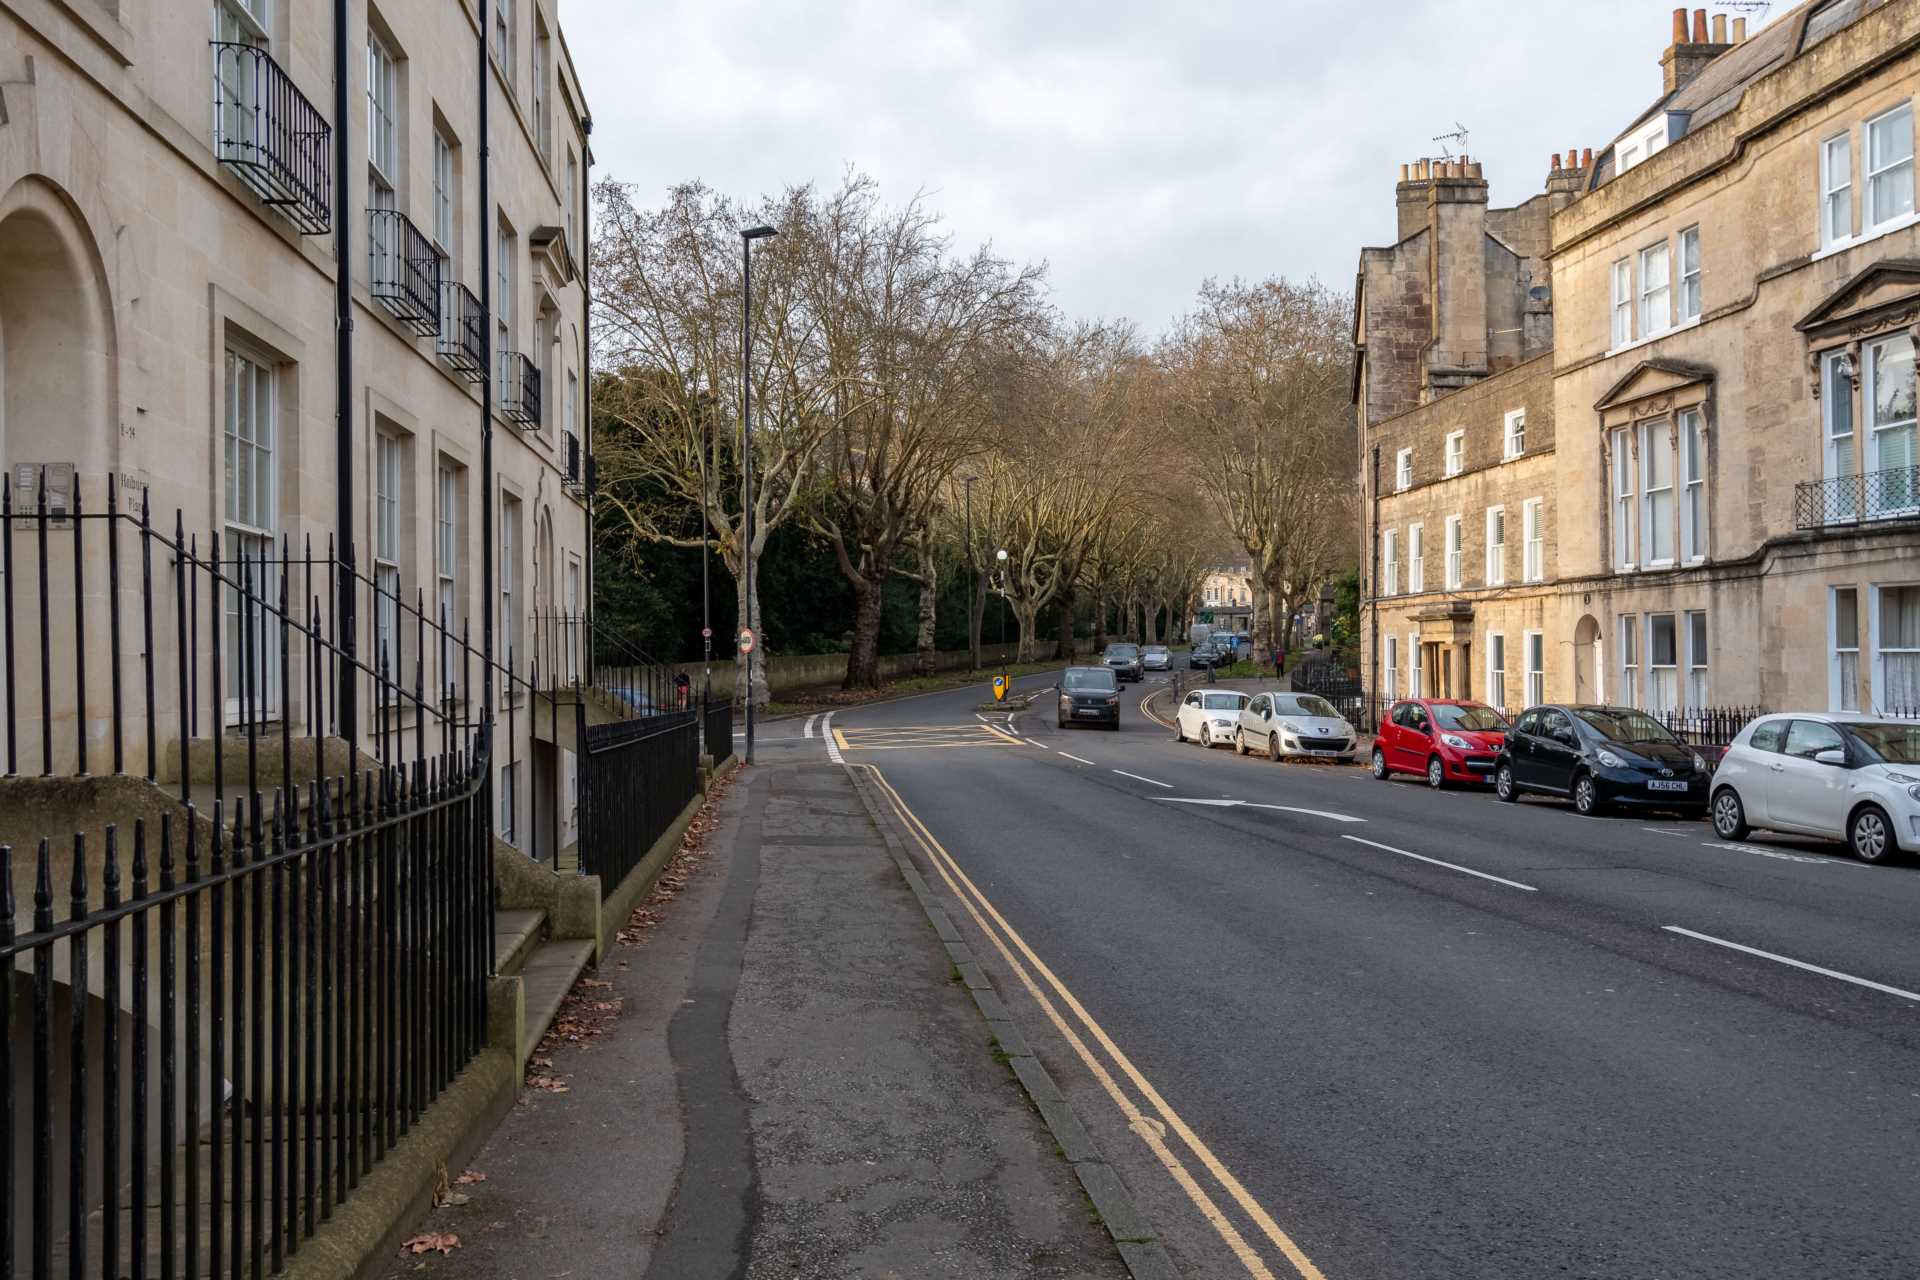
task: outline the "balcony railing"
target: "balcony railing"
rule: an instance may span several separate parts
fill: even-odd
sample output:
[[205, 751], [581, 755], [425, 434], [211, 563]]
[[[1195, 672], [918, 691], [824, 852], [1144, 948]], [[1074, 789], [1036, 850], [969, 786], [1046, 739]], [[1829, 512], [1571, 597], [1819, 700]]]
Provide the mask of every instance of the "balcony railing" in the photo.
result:
[[505, 351], [500, 354], [500, 412], [510, 420], [537, 431], [541, 424], [541, 372], [526, 355], [517, 352]]
[[568, 431], [564, 433], [565, 449], [565, 477], [563, 484], [568, 491], [576, 494], [584, 491], [585, 485], [582, 467], [582, 454], [580, 438], [576, 433]]
[[470, 381], [479, 382], [486, 378], [487, 362], [484, 315], [479, 301], [472, 292], [457, 280], [443, 279], [441, 283], [441, 317], [437, 347], [438, 354], [449, 366], [464, 374]]
[[1893, 468], [1796, 484], [1795, 498], [1796, 527], [1804, 530], [1840, 525], [1904, 519], [1920, 519], [1920, 466]]
[[401, 212], [390, 209], [369, 209], [369, 256], [372, 280], [371, 293], [395, 318], [421, 336], [434, 336], [440, 332], [441, 266], [437, 251], [415, 224]]
[[330, 229], [330, 126], [264, 48], [236, 42], [213, 42], [215, 82], [214, 148], [217, 157], [267, 204], [274, 207], [305, 234], [322, 234]]

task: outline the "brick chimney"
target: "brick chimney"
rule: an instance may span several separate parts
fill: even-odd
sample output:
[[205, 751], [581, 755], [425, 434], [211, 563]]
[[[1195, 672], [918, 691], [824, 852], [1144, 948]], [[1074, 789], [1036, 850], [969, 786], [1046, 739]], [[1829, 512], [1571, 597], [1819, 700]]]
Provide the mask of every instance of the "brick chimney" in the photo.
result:
[[1673, 10], [1673, 40], [1662, 56], [1664, 94], [1670, 94], [1695, 78], [1707, 63], [1734, 46], [1726, 37], [1725, 16], [1716, 16], [1712, 38], [1709, 34], [1708, 16], [1705, 9], [1694, 9], [1690, 25], [1688, 11], [1683, 7]]
[[1489, 186], [1478, 164], [1464, 156], [1445, 165], [1428, 185], [1426, 214], [1432, 238], [1429, 260], [1429, 293], [1432, 309], [1432, 338], [1429, 362], [1429, 394], [1463, 384], [1454, 379], [1484, 374], [1488, 367], [1488, 325], [1486, 256]]
[[1556, 211], [1577, 198], [1584, 188], [1587, 176], [1587, 167], [1591, 162], [1591, 148], [1586, 149], [1587, 161], [1583, 166], [1577, 148], [1569, 148], [1565, 154], [1563, 165], [1561, 156], [1557, 154], [1552, 157], [1545, 189], [1551, 200], [1551, 206]]
[[1396, 186], [1397, 231], [1396, 240], [1404, 240], [1410, 235], [1427, 226], [1427, 194], [1430, 183], [1428, 159], [1401, 165], [1400, 178]]

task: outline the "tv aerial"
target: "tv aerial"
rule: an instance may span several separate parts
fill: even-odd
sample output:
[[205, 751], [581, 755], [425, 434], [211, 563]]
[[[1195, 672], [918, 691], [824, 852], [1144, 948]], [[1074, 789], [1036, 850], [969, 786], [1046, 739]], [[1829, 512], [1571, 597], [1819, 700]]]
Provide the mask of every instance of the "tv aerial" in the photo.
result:
[[1469, 130], [1456, 120], [1453, 131], [1434, 136], [1431, 140], [1442, 144], [1439, 158], [1450, 160], [1454, 158], [1453, 152], [1448, 144], [1456, 145], [1463, 154], [1467, 150], [1469, 138]]

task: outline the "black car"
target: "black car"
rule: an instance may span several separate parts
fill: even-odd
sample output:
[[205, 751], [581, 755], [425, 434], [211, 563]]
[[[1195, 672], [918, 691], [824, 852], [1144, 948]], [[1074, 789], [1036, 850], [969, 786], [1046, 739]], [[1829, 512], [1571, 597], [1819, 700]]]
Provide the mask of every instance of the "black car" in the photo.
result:
[[1189, 669], [1203, 669], [1217, 665], [1219, 655], [1212, 645], [1204, 640], [1193, 645], [1189, 653], [1188, 665]]
[[1698, 753], [1652, 717], [1634, 708], [1560, 705], [1529, 708], [1514, 722], [1495, 767], [1495, 790], [1502, 800], [1515, 801], [1528, 791], [1572, 798], [1576, 811], [1589, 816], [1609, 806], [1675, 810], [1696, 818], [1705, 814], [1712, 771]]
[[1059, 688], [1058, 727], [1065, 728], [1070, 723], [1094, 723], [1116, 730], [1119, 726], [1120, 702], [1119, 681], [1114, 671], [1106, 667], [1073, 667], [1064, 671]]
[[1103, 655], [1103, 663], [1122, 681], [1130, 680], [1139, 681], [1144, 680], [1144, 662], [1139, 647], [1129, 643], [1116, 643], [1108, 646]]

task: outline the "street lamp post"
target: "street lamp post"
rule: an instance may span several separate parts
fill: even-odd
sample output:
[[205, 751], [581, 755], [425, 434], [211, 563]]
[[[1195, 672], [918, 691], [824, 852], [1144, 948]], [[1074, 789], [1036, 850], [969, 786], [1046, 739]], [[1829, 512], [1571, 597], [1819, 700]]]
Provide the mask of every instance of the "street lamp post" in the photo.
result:
[[980, 669], [980, 663], [977, 603], [978, 572], [974, 570], [971, 510], [971, 489], [977, 477], [969, 475], [964, 477], [967, 562], [969, 570], [969, 611], [968, 618], [971, 670], [976, 674]]
[[1002, 664], [1005, 665], [1006, 629], [1007, 600], [1009, 583], [1006, 577], [1008, 557], [1008, 552], [1002, 547], [996, 551], [996, 561], [1002, 575], [1003, 606], [1002, 615]]
[[[744, 595], [748, 616], [740, 622], [743, 629], [751, 629], [757, 620], [753, 607], [753, 510], [751, 424], [751, 377], [750, 370], [752, 339], [751, 282], [752, 242], [777, 235], [777, 230], [771, 226], [761, 225], [740, 231], [743, 245], [742, 347], [741, 351], [742, 391], [743, 534], [742, 553]], [[752, 679], [753, 651], [760, 639], [756, 631], [745, 652], [745, 764], [754, 763], [754, 717]]]

